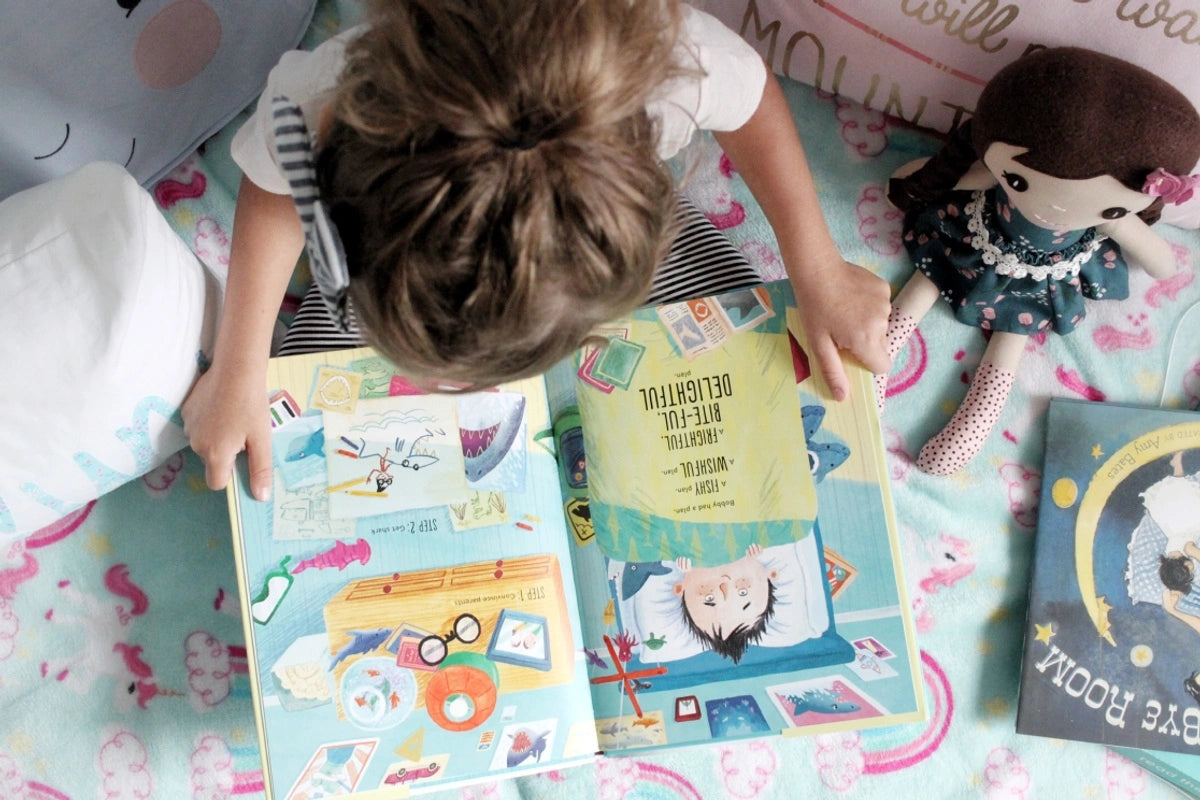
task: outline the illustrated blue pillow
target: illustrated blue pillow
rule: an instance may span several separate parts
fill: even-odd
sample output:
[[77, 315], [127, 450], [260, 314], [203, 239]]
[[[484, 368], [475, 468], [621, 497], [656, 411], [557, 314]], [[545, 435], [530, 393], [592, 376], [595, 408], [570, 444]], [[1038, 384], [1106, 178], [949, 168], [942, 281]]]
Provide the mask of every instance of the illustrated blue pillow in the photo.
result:
[[298, 44], [312, 17], [316, 0], [39, 0], [0, 4], [0, 199], [97, 161], [120, 163], [144, 186], [160, 178], [257, 97], [280, 54]]

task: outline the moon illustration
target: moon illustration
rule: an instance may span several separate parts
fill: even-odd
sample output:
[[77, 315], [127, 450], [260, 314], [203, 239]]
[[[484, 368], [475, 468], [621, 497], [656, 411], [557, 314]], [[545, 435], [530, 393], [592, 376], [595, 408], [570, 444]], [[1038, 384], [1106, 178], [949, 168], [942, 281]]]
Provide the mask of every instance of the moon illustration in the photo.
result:
[[1130, 652], [1130, 661], [1135, 667], [1144, 668], [1148, 667], [1154, 661], [1154, 653], [1152, 648], [1144, 644], [1138, 644], [1133, 647]]
[[1067, 478], [1060, 478], [1052, 484], [1051, 495], [1054, 503], [1060, 508], [1066, 509], [1073, 505], [1078, 497], [1078, 487], [1074, 480]]

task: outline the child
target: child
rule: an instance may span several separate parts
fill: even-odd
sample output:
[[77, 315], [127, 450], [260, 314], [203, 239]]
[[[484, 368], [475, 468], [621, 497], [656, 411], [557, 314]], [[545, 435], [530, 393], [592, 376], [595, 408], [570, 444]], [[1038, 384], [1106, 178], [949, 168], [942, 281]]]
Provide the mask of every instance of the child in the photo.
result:
[[[236, 212], [227, 300], [210, 371], [198, 382], [182, 412], [191, 444], [207, 465], [208, 485], [225, 486], [237, 451], [248, 450], [251, 492], [264, 500], [270, 488], [269, 430], [264, 405], [265, 367], [276, 310], [306, 236], [319, 294], [347, 329], [361, 321], [368, 341], [409, 374], [482, 386], [540, 372], [575, 349], [594, 326], [622, 314], [644, 301], [673, 224], [674, 186], [662, 162], [687, 142], [697, 127], [713, 129], [773, 225], [816, 359], [839, 400], [847, 387], [837, 349], [849, 349], [874, 371], [883, 370], [888, 284], [841, 258], [823, 221], [804, 154], [781, 89], [749, 46], [710, 17], [671, 0], [620, 2], [609, 0], [413, 0], [402, 3], [379, 2], [367, 27], [334, 38], [311, 53], [288, 53], [272, 73], [257, 112], [233, 140], [234, 158], [245, 171]], [[295, 123], [280, 130], [281, 152], [271, 146], [275, 112]], [[318, 142], [311, 176], [304, 159], [311, 133]]]
[[688, 628], [706, 647], [737, 663], [750, 645], [758, 642], [766, 632], [768, 623], [775, 612], [777, 596], [774, 582], [777, 577], [776, 571], [767, 569], [759, 560], [763, 548], [756, 544], [748, 547], [744, 558], [716, 567], [693, 567], [691, 559], [684, 557], [677, 559], [676, 565], [683, 574], [679, 582], [674, 585], [674, 593], [680, 599], [682, 612]]
[[[812, 536], [796, 541], [765, 547], [752, 543], [743, 550], [743, 556], [727, 562], [718, 556], [698, 565], [688, 556], [663, 561], [627, 562], [605, 555], [621, 631], [643, 644], [638, 656], [643, 663], [674, 663], [710, 652], [737, 665], [758, 647], [766, 649], [755, 660], [771, 659], [782, 650], [825, 635], [832, 626], [827, 603], [824, 563]], [[678, 677], [682, 674], [702, 667], [674, 665], [671, 672]]]

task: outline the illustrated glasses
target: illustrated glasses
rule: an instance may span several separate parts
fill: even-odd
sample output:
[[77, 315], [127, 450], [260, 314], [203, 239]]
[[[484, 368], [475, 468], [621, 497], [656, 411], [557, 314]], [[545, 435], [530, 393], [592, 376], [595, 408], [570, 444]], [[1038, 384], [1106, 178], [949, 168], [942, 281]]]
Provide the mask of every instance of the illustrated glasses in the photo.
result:
[[454, 621], [452, 630], [443, 636], [436, 634], [431, 634], [421, 639], [418, 645], [418, 654], [422, 661], [430, 666], [435, 666], [443, 661], [447, 656], [449, 651], [448, 647], [449, 643], [456, 640], [466, 644], [472, 643], [479, 639], [482, 629], [480, 621], [473, 614], [465, 613], [458, 616]]

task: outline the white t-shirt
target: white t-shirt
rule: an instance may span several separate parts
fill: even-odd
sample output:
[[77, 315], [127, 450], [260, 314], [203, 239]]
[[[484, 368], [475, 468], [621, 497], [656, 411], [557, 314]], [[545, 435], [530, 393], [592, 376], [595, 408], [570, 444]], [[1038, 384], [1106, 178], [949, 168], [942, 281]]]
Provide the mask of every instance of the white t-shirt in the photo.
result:
[[[746, 123], [759, 105], [767, 76], [765, 64], [752, 47], [713, 16], [684, 5], [682, 34], [678, 48], [680, 62], [703, 72], [700, 77], [673, 81], [648, 105], [647, 111], [661, 121], [660, 157], [667, 160], [687, 144], [696, 130], [732, 131]], [[354, 27], [330, 39], [311, 51], [288, 51], [271, 72], [255, 113], [236, 133], [231, 146], [232, 157], [250, 180], [267, 191], [288, 194], [288, 185], [273, 156], [271, 141], [271, 98], [283, 94], [300, 106], [310, 132], [316, 131], [320, 113], [330, 100], [345, 61], [345, 46], [363, 29]]]

